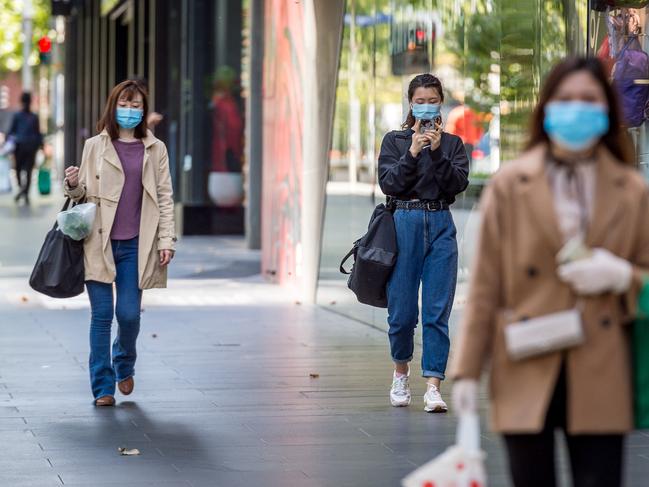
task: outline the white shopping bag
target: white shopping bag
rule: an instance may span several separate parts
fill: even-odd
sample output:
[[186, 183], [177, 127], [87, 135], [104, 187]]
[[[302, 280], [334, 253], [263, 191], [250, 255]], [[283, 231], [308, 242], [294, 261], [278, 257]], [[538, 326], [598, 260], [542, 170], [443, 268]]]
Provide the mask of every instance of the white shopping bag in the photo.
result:
[[484, 465], [485, 453], [480, 450], [480, 432], [478, 414], [463, 414], [459, 417], [456, 444], [448, 448], [445, 452], [419, 468], [402, 480], [402, 487], [487, 487], [487, 481]]
[[57, 221], [60, 231], [74, 240], [84, 240], [91, 232], [93, 227], [96, 214], [96, 205], [93, 203], [85, 203], [77, 205], [70, 209], [60, 212], [57, 216]]
[[7, 139], [5, 143], [0, 146], [0, 156], [5, 157], [6, 157], [11, 154], [15, 151], [16, 145], [15, 141], [13, 137], [11, 137]]
[[10, 162], [8, 158], [0, 155], [0, 193], [8, 193], [12, 191], [10, 172]]

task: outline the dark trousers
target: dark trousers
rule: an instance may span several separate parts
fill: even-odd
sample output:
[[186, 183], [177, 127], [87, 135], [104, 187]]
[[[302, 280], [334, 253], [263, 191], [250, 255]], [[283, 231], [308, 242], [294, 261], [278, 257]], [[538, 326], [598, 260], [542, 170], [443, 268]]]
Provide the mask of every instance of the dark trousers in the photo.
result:
[[24, 148], [17, 144], [14, 154], [16, 163], [16, 172], [20, 193], [27, 196], [31, 185], [32, 173], [34, 168], [37, 151], [35, 151], [30, 148]]
[[[567, 399], [565, 370], [562, 369], [547, 415], [546, 422], [542, 431], [537, 434], [508, 434], [504, 436], [508, 453], [511, 475], [515, 487], [553, 487], [557, 486], [555, 467], [555, 442], [554, 431], [557, 427], [566, 431], [566, 409]], [[565, 433], [570, 460], [574, 487], [622, 487], [623, 448], [624, 436], [619, 434], [601, 435], [573, 435]]]

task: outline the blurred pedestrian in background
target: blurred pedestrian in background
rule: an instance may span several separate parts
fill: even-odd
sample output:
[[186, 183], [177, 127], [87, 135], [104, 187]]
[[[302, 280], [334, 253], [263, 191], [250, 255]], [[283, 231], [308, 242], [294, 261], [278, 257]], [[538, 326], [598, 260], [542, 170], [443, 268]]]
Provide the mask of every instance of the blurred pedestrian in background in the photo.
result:
[[[89, 366], [92, 390], [97, 407], [115, 405], [115, 382], [122, 394], [129, 395], [134, 389], [134, 369], [136, 358], [136, 341], [140, 327], [142, 289], [167, 287], [167, 267], [174, 255], [175, 238], [172, 186], [166, 146], [147, 129], [148, 95], [143, 83], [133, 80], [121, 82], [112, 90], [97, 129], [100, 134], [86, 141], [80, 168], [66, 168], [65, 193], [76, 201], [84, 200], [97, 204], [97, 214], [92, 234], [84, 240], [86, 286], [91, 303], [90, 352]], [[119, 327], [111, 352], [111, 326], [115, 314]], [[113, 282], [116, 290], [116, 301], [113, 305]]]
[[13, 139], [15, 146], [14, 152], [16, 173], [19, 187], [19, 191], [14, 198], [17, 204], [23, 197], [25, 204], [29, 205], [29, 192], [31, 185], [32, 174], [35, 164], [37, 151], [43, 146], [43, 137], [40, 131], [39, 122], [37, 115], [31, 112], [31, 108], [32, 98], [30, 92], [24, 92], [21, 97], [21, 110], [14, 115], [7, 137]]
[[[547, 77], [531, 122], [529, 146], [519, 159], [505, 165], [493, 179], [481, 202], [482, 220], [478, 252], [451, 375], [457, 380], [453, 393], [454, 405], [460, 413], [476, 410], [477, 380], [489, 358], [491, 419], [493, 428], [504, 435], [515, 487], [555, 487], [555, 428], [565, 431], [574, 487], [621, 487], [624, 435], [633, 428], [631, 361], [626, 324], [633, 319], [643, 273], [649, 270], [649, 195], [645, 183], [634, 167], [633, 153], [622, 128], [618, 101], [599, 60], [574, 58], [559, 63]], [[516, 357], [522, 342], [515, 342], [513, 333], [533, 324], [548, 332], [557, 332], [566, 339], [548, 348], [546, 333], [527, 340], [528, 351], [536, 347], [546, 353], [528, 353], [527, 358]], [[579, 343], [570, 345], [565, 330], [577, 325]]]
[[450, 110], [446, 121], [445, 130], [460, 137], [465, 145], [467, 155], [472, 161], [474, 149], [478, 146], [484, 133], [478, 114], [473, 109], [466, 105], [461, 104]]
[[396, 209], [394, 216], [398, 247], [397, 263], [387, 286], [389, 334], [391, 353], [395, 366], [390, 398], [392, 406], [409, 406], [411, 399], [409, 380], [409, 364], [414, 354], [414, 333], [419, 317], [419, 289], [422, 284], [422, 312], [423, 334], [422, 374], [427, 380], [427, 391], [424, 396], [425, 410], [429, 412], [446, 412], [447, 406], [440, 393], [440, 383], [445, 377], [449, 348], [448, 322], [456, 288], [458, 254], [455, 225], [449, 207], [468, 184], [469, 161], [461, 139], [442, 130], [441, 105], [445, 99], [441, 81], [431, 74], [422, 74], [415, 77], [410, 83], [407, 94], [410, 108], [403, 130], [390, 132], [384, 137], [379, 157], [379, 183], [383, 192], [391, 197]]

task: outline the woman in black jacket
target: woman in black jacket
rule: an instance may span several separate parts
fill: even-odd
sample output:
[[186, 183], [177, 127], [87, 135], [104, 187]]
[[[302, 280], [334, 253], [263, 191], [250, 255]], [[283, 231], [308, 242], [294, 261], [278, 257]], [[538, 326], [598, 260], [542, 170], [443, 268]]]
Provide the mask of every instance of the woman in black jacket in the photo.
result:
[[427, 380], [427, 391], [424, 398], [426, 412], [446, 412], [447, 406], [440, 394], [440, 382], [444, 379], [449, 349], [448, 322], [455, 294], [458, 255], [455, 226], [449, 208], [458, 194], [465, 190], [468, 184], [469, 162], [463, 143], [459, 137], [443, 132], [440, 111], [444, 98], [443, 88], [438, 78], [429, 74], [421, 74], [412, 79], [408, 89], [409, 113], [401, 131], [392, 131], [384, 137], [379, 158], [379, 184], [385, 194], [391, 196], [396, 205], [394, 216], [399, 250], [398, 260], [387, 287], [389, 335], [392, 359], [396, 365], [390, 397], [392, 406], [409, 406], [411, 398], [408, 376], [414, 349], [414, 332], [419, 318], [419, 288], [422, 283], [422, 312], [423, 334], [422, 374]]

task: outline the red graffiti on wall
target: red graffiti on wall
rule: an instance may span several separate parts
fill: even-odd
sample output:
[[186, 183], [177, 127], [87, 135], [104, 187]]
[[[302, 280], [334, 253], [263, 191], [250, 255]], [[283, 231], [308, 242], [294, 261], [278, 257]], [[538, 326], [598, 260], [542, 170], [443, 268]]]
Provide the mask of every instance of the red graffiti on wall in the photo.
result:
[[298, 248], [300, 243], [302, 170], [303, 78], [302, 73], [304, 56], [303, 5], [290, 0], [270, 0], [265, 3], [265, 32], [263, 126], [263, 223], [262, 262], [263, 272], [277, 282], [284, 283], [294, 279], [296, 272]]

